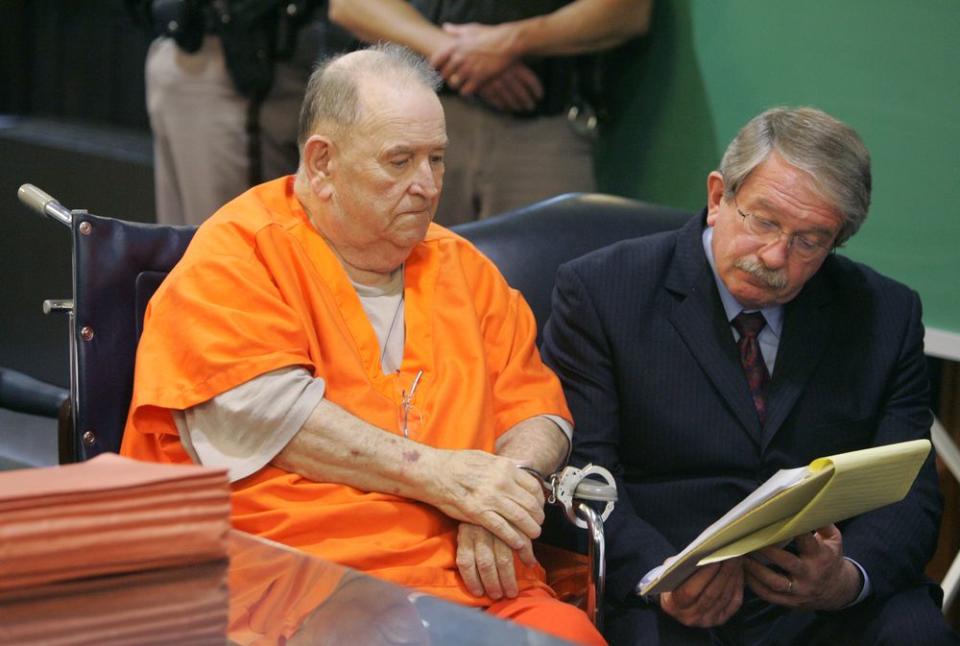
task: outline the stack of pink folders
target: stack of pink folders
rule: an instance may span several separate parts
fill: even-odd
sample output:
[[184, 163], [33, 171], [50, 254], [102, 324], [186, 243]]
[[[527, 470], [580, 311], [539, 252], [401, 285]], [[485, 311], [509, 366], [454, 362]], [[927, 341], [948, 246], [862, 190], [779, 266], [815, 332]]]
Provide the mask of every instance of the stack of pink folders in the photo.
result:
[[0, 472], [0, 643], [62, 644], [83, 643], [223, 643], [227, 616], [226, 560], [230, 502], [226, 470], [194, 466], [168, 465], [138, 462], [109, 453], [83, 463], [56, 467]]
[[55, 581], [201, 562], [225, 557], [230, 505], [226, 471], [202, 467], [138, 462], [112, 454], [104, 454], [86, 462], [54, 467], [0, 472], [0, 590], [32, 586]]

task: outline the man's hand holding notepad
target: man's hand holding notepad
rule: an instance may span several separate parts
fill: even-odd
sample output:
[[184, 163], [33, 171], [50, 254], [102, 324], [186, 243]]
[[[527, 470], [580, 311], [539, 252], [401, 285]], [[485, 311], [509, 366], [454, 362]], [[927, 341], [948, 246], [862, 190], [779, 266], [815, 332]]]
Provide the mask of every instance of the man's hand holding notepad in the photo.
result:
[[840, 454], [814, 460], [809, 466], [779, 471], [703, 532], [682, 551], [646, 576], [640, 590], [641, 595], [659, 594], [675, 589], [700, 566], [744, 555], [774, 544], [784, 543], [798, 535], [901, 500], [908, 492], [930, 450], [929, 440], [916, 440]]

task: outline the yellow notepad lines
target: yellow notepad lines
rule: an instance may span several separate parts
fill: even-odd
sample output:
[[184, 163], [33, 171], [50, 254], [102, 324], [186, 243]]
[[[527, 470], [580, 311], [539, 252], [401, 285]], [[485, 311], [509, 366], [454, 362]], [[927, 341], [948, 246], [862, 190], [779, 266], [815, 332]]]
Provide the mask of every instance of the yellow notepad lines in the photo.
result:
[[641, 588], [641, 595], [656, 594], [672, 590], [685, 580], [697, 567], [747, 554], [771, 545], [786, 542], [798, 535], [898, 501], [906, 495], [930, 450], [929, 440], [915, 440], [819, 458], [805, 467], [780, 471], [703, 532], [663, 567], [660, 573]]

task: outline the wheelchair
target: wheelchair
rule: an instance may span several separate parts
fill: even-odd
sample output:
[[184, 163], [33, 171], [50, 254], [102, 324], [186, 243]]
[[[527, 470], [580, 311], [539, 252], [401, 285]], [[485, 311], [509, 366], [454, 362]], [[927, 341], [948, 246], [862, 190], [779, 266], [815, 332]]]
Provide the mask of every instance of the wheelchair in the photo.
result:
[[[197, 228], [138, 223], [93, 215], [83, 210], [68, 210], [38, 188], [25, 184], [18, 193], [23, 203], [72, 230], [72, 298], [44, 301], [44, 313], [61, 312], [67, 315], [69, 328], [70, 392], [61, 409], [58, 437], [60, 463], [87, 460], [103, 452], [118, 452], [132, 394], [135, 353], [149, 299], [185, 251]], [[564, 194], [496, 217], [453, 227], [454, 231], [469, 240], [495, 263], [510, 285], [521, 291], [536, 317], [538, 344], [549, 312], [555, 273], [560, 264], [590, 251], [627, 238], [678, 228], [691, 216], [688, 212], [600, 194]], [[586, 586], [559, 584], [569, 591], [565, 599], [583, 607], [598, 628], [602, 628], [605, 565], [603, 520], [611, 511], [617, 493], [611, 477], [605, 485], [589, 476], [602, 475], [589, 466], [581, 470], [570, 467], [553, 479], [549, 496], [562, 504], [569, 520], [587, 531]], [[552, 564], [564, 562], [556, 548], [538, 544], [538, 555], [550, 573]], [[599, 513], [591, 502], [605, 506]], [[569, 559], [564, 564], [569, 576]]]

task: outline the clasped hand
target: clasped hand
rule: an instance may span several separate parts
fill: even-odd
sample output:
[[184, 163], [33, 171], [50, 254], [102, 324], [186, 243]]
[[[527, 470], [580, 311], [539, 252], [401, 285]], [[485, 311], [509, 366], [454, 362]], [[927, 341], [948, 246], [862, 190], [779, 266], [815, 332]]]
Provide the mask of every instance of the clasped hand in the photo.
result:
[[447, 45], [434, 52], [429, 62], [442, 74], [448, 85], [464, 96], [478, 95], [486, 102], [499, 110], [517, 112], [533, 110], [543, 95], [543, 87], [538, 77], [525, 65], [510, 53], [513, 39], [512, 32], [508, 24], [490, 25], [472, 23], [463, 25], [444, 24], [443, 30], [453, 38]]
[[479, 451], [452, 451], [446, 453], [446, 460], [441, 466], [438, 480], [440, 487], [439, 496], [434, 505], [449, 516], [461, 520], [458, 532], [456, 563], [467, 589], [476, 596], [487, 594], [490, 598], [517, 597], [518, 591], [514, 562], [514, 552], [528, 565], [536, 565], [531, 540], [539, 536], [544, 518], [544, 493], [539, 480], [517, 466], [514, 460]]
[[[457, 554], [456, 561], [458, 569], [467, 588], [472, 594], [479, 597], [485, 594], [495, 601], [504, 597], [515, 598], [519, 593], [514, 562], [514, 550], [509, 546], [484, 528], [467, 523], [461, 523], [458, 532]], [[531, 541], [527, 540], [524, 546], [515, 552], [526, 565], [536, 565]]]
[[478, 450], [443, 451], [443, 458], [434, 473], [433, 491], [426, 500], [450, 517], [484, 528], [512, 549], [522, 552], [530, 547], [530, 540], [539, 536], [544, 518], [544, 493], [541, 484], [536, 477], [517, 467], [514, 460]]

